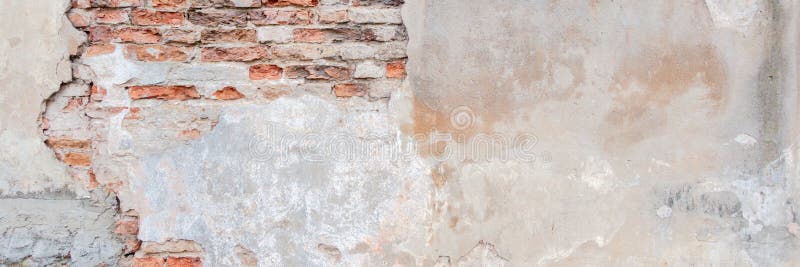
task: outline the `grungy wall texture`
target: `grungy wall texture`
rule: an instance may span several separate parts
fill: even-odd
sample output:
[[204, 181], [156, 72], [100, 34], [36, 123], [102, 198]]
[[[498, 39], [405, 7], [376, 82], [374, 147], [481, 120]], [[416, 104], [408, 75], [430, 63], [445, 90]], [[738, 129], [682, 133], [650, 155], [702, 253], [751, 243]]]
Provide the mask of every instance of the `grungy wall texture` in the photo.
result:
[[95, 266], [584, 266], [792, 266], [800, 264], [798, 158], [798, 2], [786, 0], [589, 1], [473, 0], [113, 0], [19, 1], [0, 3], [0, 136], [0, 264]]

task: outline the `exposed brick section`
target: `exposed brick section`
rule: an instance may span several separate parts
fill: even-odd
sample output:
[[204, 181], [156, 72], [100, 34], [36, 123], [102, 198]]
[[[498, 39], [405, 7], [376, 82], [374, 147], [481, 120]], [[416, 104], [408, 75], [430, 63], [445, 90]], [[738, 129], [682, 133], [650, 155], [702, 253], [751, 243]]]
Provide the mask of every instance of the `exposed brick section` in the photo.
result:
[[166, 61], [183, 62], [188, 60], [190, 56], [191, 48], [163, 45], [129, 45], [126, 49], [126, 57], [133, 60], [142, 61], [149, 61], [162, 62]]
[[212, 29], [212, 30], [204, 30], [201, 36], [201, 41], [204, 43], [225, 43], [248, 42], [256, 42], [256, 30], [252, 29]]
[[262, 10], [254, 10], [247, 13], [248, 20], [257, 26], [272, 25], [305, 25], [313, 23], [314, 15], [310, 10], [296, 9], [298, 10], [268, 9], [264, 9]]
[[133, 86], [128, 89], [128, 94], [130, 98], [135, 100], [140, 99], [150, 99], [173, 100], [180, 100], [197, 99], [201, 97], [194, 86]]
[[168, 257], [166, 261], [166, 266], [169, 267], [202, 267], [202, 262], [200, 258], [192, 257]]
[[230, 86], [228, 86], [213, 93], [213, 95], [216, 99], [223, 100], [234, 100], [244, 98], [245, 96], [241, 93], [234, 87]]
[[185, 20], [185, 16], [183, 12], [172, 12], [152, 10], [142, 9], [137, 9], [132, 12], [132, 20], [133, 24], [142, 25], [179, 25], [183, 24]]
[[207, 47], [202, 49], [202, 61], [212, 62], [227, 61], [241, 61], [246, 62], [265, 59], [269, 58], [269, 51], [267, 47], [261, 46], [255, 46], [253, 47]]
[[262, 64], [257, 65], [250, 66], [249, 72], [249, 76], [251, 80], [277, 80], [281, 78], [283, 72], [282, 68], [276, 65]]
[[[333, 101], [353, 101], [348, 98], [364, 98], [351, 103], [359, 106], [362, 100], [386, 104], [406, 76], [406, 48], [407, 34], [400, 15], [401, 0], [72, 0], [72, 8], [66, 16], [74, 26], [88, 35], [87, 43], [82, 45], [72, 64], [74, 80], [52, 97], [42, 121], [46, 142], [76, 181], [83, 181], [87, 190], [103, 190], [114, 193], [126, 186], [98, 162], [107, 162], [108, 129], [111, 119], [118, 115], [124, 115], [121, 122], [137, 138], [154, 138], [142, 134], [141, 127], [158, 128], [158, 139], [167, 142], [187, 142], [201, 138], [213, 128], [221, 108], [247, 103], [263, 103], [294, 94], [311, 94]], [[137, 238], [139, 223], [135, 212], [121, 211], [113, 228], [124, 244], [124, 266], [202, 266], [202, 249], [177, 252], [164, 245], [159, 249]], [[110, 82], [105, 71], [96, 71], [88, 59], [102, 62], [107, 59], [120, 64], [108, 64], [109, 72], [130, 70], [138, 73], [128, 80]], [[175, 113], [163, 117], [165, 111]]]

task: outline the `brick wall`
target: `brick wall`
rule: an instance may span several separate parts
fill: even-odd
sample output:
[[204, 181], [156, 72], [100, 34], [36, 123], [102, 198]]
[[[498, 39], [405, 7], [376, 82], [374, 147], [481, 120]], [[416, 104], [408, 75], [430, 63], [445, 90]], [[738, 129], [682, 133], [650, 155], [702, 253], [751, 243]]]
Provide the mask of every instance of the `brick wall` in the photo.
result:
[[[58, 158], [68, 165], [73, 178], [83, 182], [89, 190], [104, 190], [114, 195], [129, 182], [111, 165], [115, 158], [131, 156], [126, 150], [131, 148], [112, 140], [113, 120], [120, 119], [124, 131], [140, 144], [137, 150], [148, 151], [192, 141], [212, 130], [222, 109], [246, 103], [268, 103], [282, 97], [311, 94], [337, 102], [366, 106], [387, 104], [393, 90], [400, 87], [405, 76], [405, 50], [407, 35], [400, 16], [401, 0], [74, 0], [67, 16], [74, 26], [86, 34], [86, 41], [73, 57], [73, 79], [48, 100], [42, 123], [47, 142]], [[142, 243], [137, 237], [138, 228], [137, 211], [124, 209], [126, 203], [119, 203], [118, 220], [115, 231], [126, 244], [121, 263], [125, 265], [146, 266], [201, 266], [202, 248], [189, 241], [173, 240], [163, 244]], [[127, 72], [130, 77], [120, 78]]]

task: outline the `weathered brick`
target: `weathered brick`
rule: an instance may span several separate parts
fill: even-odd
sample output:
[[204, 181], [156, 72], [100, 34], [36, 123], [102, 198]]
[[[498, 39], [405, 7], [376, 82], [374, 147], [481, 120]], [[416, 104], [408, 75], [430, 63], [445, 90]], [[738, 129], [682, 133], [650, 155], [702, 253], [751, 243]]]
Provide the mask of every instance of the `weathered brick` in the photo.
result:
[[372, 61], [366, 61], [357, 64], [354, 71], [353, 76], [355, 78], [383, 78], [386, 74], [386, 67], [381, 63], [376, 62]]
[[84, 56], [91, 57], [102, 55], [109, 54], [114, 52], [116, 48], [114, 45], [108, 44], [104, 44], [106, 45], [92, 45], [88, 47]]
[[150, 99], [173, 100], [181, 100], [196, 99], [201, 98], [194, 86], [133, 86], [128, 88], [128, 94], [130, 98], [135, 100], [140, 99]]
[[257, 41], [262, 42], [285, 43], [290, 42], [293, 37], [292, 30], [287, 26], [270, 26], [266, 27], [259, 27], [257, 30]]
[[172, 29], [168, 29], [163, 35], [163, 40], [168, 43], [193, 44], [199, 42], [200, 38], [200, 34], [196, 31], [192, 30]]
[[370, 99], [373, 100], [388, 98], [390, 97], [392, 93], [402, 86], [402, 80], [374, 80], [369, 83], [368, 88], [368, 94]]
[[273, 57], [278, 58], [296, 60], [307, 60], [326, 59], [335, 58], [338, 54], [337, 49], [331, 45], [309, 44], [287, 44], [285, 45], [279, 45], [273, 46]]
[[100, 87], [96, 85], [92, 85], [90, 91], [90, 100], [95, 101], [102, 101], [105, 96], [106, 96], [107, 92], [108, 91], [104, 88]]
[[201, 60], [208, 62], [231, 61], [239, 61], [246, 62], [265, 59], [269, 58], [269, 51], [267, 47], [261, 46], [255, 46], [251, 47], [206, 47], [202, 49], [201, 56]]
[[386, 69], [386, 77], [389, 78], [403, 78], [406, 76], [405, 63], [402, 61], [394, 61], [396, 62], [391, 62], [387, 64]]
[[322, 23], [333, 24], [344, 23], [349, 22], [348, 14], [347, 10], [325, 10], [319, 12], [319, 22]]
[[399, 42], [390, 42], [388, 43], [384, 43], [380, 45], [376, 46], [376, 53], [375, 58], [381, 60], [389, 60], [402, 59], [406, 57], [406, 47], [405, 43]]
[[367, 87], [365, 84], [347, 83], [345, 84], [338, 84], [334, 85], [334, 89], [333, 89], [335, 96], [340, 97], [348, 97], [361, 96], [365, 96], [367, 92]]
[[91, 4], [89, 0], [72, 0], [71, 3], [71, 7], [74, 8], [90, 8], [91, 6]]
[[318, 65], [300, 65], [296, 66], [288, 66], [285, 71], [287, 78], [296, 79], [302, 78], [313, 80], [347, 80], [351, 78], [351, 71], [347, 67]]
[[405, 0], [352, 0], [351, 3], [354, 6], [372, 6], [376, 5], [395, 6], [399, 6], [403, 4]]
[[84, 140], [74, 139], [70, 137], [51, 137], [46, 140], [47, 145], [52, 148], [63, 149], [67, 148], [76, 149], [89, 149], [91, 144], [90, 140]]
[[356, 28], [340, 27], [342, 28], [330, 28], [320, 29], [302, 28], [294, 29], [293, 32], [294, 41], [299, 42], [319, 43], [335, 41], [368, 41], [375, 38], [369, 32]]
[[183, 62], [189, 59], [192, 48], [163, 45], [130, 45], [126, 47], [126, 57], [133, 60], [162, 62], [164, 61]]
[[82, 10], [71, 10], [67, 15], [68, 18], [74, 27], [79, 28], [86, 27], [90, 25], [90, 19], [89, 14]]
[[129, 19], [129, 11], [126, 9], [98, 9], [94, 11], [94, 21], [101, 24], [116, 24], [127, 23]]
[[216, 7], [218, 8], [223, 7], [261, 7], [261, 0], [192, 0], [192, 8], [205, 8]]
[[399, 9], [385, 9], [363, 8], [354, 8], [349, 10], [349, 14], [348, 15], [351, 21], [356, 23], [387, 24], [402, 24], [402, 17]]
[[403, 41], [407, 40], [407, 33], [405, 27], [401, 26], [393, 25], [388, 26], [370, 26], [365, 29], [372, 32], [375, 37], [375, 41], [385, 42], [394, 41]]
[[317, 6], [319, 1], [317, 0], [263, 0], [264, 5], [265, 5], [273, 7], [292, 6], [303, 6], [308, 7], [313, 6]]
[[241, 93], [234, 87], [230, 86], [227, 86], [213, 93], [213, 95], [216, 99], [223, 100], [234, 100], [244, 98], [245, 96]]
[[167, 8], [171, 9], [178, 8], [184, 8], [188, 6], [188, 0], [151, 0], [151, 6], [157, 8]]
[[259, 65], [254, 65], [250, 67], [249, 72], [249, 76], [251, 80], [278, 80], [282, 77], [283, 69], [277, 65], [261, 64], [257, 64]]
[[91, 164], [91, 155], [83, 153], [67, 153], [63, 158], [62, 160], [67, 164], [71, 166], [90, 166]]
[[309, 10], [287, 10], [265, 9], [263, 10], [253, 10], [248, 12], [247, 15], [249, 21], [258, 26], [271, 25], [303, 25], [312, 24], [314, 17], [314, 13]]
[[142, 0], [89, 0], [91, 7], [130, 7], [141, 6], [142, 4]]
[[116, 222], [115, 229], [114, 233], [121, 235], [137, 235], [139, 230], [139, 225], [138, 220], [131, 219], [127, 219], [125, 220], [121, 220]]
[[206, 30], [202, 32], [201, 39], [202, 43], [219, 43], [242, 42], [256, 42], [256, 29], [212, 29], [210, 30]]
[[190, 10], [188, 14], [188, 20], [193, 24], [205, 26], [220, 26], [218, 25], [245, 27], [247, 23], [247, 12], [242, 10], [229, 10], [207, 9], [200, 10]]
[[168, 257], [166, 261], [166, 267], [202, 267], [202, 262], [200, 258], [194, 257]]
[[132, 12], [131, 19], [133, 24], [142, 25], [180, 25], [184, 23], [185, 17], [183, 12], [174, 12], [162, 11], [143, 9], [137, 9]]
[[347, 44], [339, 45], [338, 48], [339, 55], [343, 60], [347, 60], [366, 59], [371, 58], [376, 54], [376, 49], [371, 46], [365, 44], [357, 43], [352, 44]]
[[112, 34], [116, 37], [113, 39], [123, 42], [137, 43], [141, 44], [152, 43], [156, 43], [160, 42], [161, 38], [161, 34], [159, 30], [155, 28], [121, 28], [123, 29], [118, 29]]
[[106, 42], [110, 42], [115, 36], [114, 30], [107, 26], [97, 26], [93, 27], [90, 27], [88, 31], [89, 31], [89, 38], [90, 42], [95, 43]]
[[164, 259], [160, 257], [154, 257], [156, 256], [152, 257], [134, 258], [133, 262], [133, 266], [136, 267], [163, 267], [164, 265]]

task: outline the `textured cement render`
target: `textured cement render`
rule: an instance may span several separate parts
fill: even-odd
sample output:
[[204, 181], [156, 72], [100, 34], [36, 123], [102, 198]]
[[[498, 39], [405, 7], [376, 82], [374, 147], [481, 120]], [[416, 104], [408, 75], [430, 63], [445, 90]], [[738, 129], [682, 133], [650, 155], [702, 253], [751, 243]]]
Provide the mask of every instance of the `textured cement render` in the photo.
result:
[[[403, 8], [408, 34], [408, 77], [404, 87], [396, 88], [389, 103], [347, 100], [302, 93], [233, 107], [185, 107], [169, 104], [154, 105], [158, 114], [202, 113], [219, 123], [194, 142], [169, 142], [158, 138], [158, 128], [122, 124], [123, 113], [110, 120], [106, 132], [108, 143], [93, 161], [101, 180], [109, 176], [124, 182], [119, 191], [120, 211], [137, 210], [140, 220], [139, 238], [147, 243], [192, 239], [202, 248], [204, 263], [209, 266], [236, 266], [255, 261], [261, 266], [589, 266], [792, 266], [800, 263], [797, 252], [800, 240], [798, 167], [797, 80], [798, 2], [774, 0], [636, 1], [408, 0]], [[38, 121], [46, 98], [70, 77], [67, 63], [72, 37], [62, 17], [67, 6], [42, 1], [13, 1], [2, 4], [0, 51], [0, 135], [0, 175], [2, 244], [12, 252], [0, 253], [0, 264], [19, 262], [28, 256], [46, 263], [57, 261], [69, 250], [74, 266], [114, 261], [114, 245], [90, 249], [114, 241], [107, 233], [113, 222], [111, 204], [102, 196], [89, 196], [64, 173], [63, 166], [43, 144]], [[93, 69], [99, 83], [110, 89], [109, 103], [127, 105], [124, 91], [115, 95], [113, 88], [128, 81], [223, 80], [234, 65], [219, 64], [217, 71], [126, 61], [119, 52], [81, 62]], [[526, 156], [500, 160], [488, 157], [486, 151], [463, 155], [441, 147], [462, 148], [487, 134], [524, 141]], [[433, 142], [439, 145], [393, 157], [328, 145], [331, 135], [399, 152], [408, 144]], [[65, 218], [76, 218], [63, 232], [59, 226]], [[453, 138], [432, 140], [431, 133]]]

